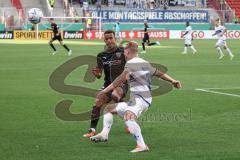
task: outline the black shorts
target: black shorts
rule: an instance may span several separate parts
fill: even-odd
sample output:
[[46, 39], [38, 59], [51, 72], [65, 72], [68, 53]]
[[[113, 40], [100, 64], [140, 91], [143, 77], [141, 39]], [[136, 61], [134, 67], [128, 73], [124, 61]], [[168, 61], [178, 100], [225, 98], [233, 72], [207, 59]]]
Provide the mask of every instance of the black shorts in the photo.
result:
[[144, 43], [148, 41], [149, 41], [149, 35], [148, 34], [144, 34], [144, 38], [142, 40]]
[[63, 41], [63, 40], [61, 36], [61, 35], [56, 36], [58, 35], [54, 35], [54, 38], [53, 36], [52, 41], [58, 40], [59, 41]]

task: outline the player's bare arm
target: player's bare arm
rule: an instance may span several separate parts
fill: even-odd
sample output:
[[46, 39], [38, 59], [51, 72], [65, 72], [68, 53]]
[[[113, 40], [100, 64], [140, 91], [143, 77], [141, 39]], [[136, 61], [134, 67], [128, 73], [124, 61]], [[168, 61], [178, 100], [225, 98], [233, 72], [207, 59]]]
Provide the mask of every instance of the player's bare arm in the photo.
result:
[[120, 75], [106, 88], [100, 92], [99, 93], [97, 96], [97, 97], [101, 97], [102, 94], [104, 94], [108, 93], [119, 86], [121, 85], [119, 84], [121, 84], [127, 80], [128, 74], [129, 74], [127, 70], [124, 70], [121, 75]]
[[169, 75], [158, 70], [156, 70], [156, 73], [155, 71], [154, 76], [158, 77], [162, 79], [171, 83], [172, 83], [172, 84], [175, 88], [179, 88], [178, 89], [182, 87], [180, 81], [174, 79], [170, 76]]

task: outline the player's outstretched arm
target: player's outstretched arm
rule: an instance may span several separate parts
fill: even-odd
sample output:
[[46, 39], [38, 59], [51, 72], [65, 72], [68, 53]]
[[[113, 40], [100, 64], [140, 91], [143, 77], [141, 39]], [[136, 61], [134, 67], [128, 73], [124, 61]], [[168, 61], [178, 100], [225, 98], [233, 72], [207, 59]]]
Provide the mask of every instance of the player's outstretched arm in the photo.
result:
[[121, 84], [127, 80], [128, 74], [129, 74], [127, 70], [124, 70], [121, 75], [120, 75], [106, 88], [100, 92], [98, 93], [101, 94], [105, 94], [110, 92], [114, 89], [116, 88]]
[[172, 83], [172, 84], [175, 88], [179, 88], [178, 89], [182, 87], [181, 83], [180, 82], [180, 81], [174, 79], [170, 76], [169, 75], [158, 70], [156, 70], [156, 73], [155, 71], [154, 76], [158, 77], [162, 79], [171, 83]]

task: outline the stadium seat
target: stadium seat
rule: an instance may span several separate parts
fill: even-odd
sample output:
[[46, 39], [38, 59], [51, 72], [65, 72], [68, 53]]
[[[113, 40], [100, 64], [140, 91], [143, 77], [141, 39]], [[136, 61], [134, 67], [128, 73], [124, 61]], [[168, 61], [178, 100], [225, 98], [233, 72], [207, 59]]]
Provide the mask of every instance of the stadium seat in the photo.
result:
[[238, 18], [240, 18], [240, 1], [232, 0], [228, 0], [226, 1], [233, 10], [235, 10], [235, 13]]

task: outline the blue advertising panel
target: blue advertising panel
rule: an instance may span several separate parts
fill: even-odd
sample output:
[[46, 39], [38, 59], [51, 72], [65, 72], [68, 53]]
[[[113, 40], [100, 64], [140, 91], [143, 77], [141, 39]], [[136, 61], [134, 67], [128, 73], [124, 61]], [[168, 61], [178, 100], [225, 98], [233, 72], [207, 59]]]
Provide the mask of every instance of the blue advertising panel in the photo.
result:
[[100, 17], [101, 15], [103, 23], [104, 22], [116, 22], [114, 21], [118, 20], [121, 22], [143, 22], [143, 20], [147, 19], [151, 22], [187, 22], [185, 21], [200, 23], [207, 23], [208, 21], [208, 11], [204, 10], [152, 10], [148, 11], [142, 10], [124, 10], [120, 11], [110, 10], [103, 10], [101, 11], [90, 11], [92, 12], [92, 16], [96, 16]]

